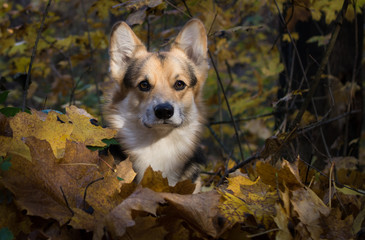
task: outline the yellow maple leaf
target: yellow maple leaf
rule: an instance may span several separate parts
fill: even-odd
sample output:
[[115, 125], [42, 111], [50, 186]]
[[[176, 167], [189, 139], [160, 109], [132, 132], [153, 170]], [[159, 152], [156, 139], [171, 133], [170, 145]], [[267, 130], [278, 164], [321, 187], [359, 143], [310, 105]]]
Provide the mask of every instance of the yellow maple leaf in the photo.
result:
[[257, 220], [257, 221], [262, 223], [266, 226], [269, 226], [272, 221], [272, 218], [275, 214], [275, 204], [278, 198], [276, 193], [270, 186], [263, 183], [260, 178], [257, 178], [255, 182], [243, 176], [237, 176], [229, 179], [229, 184], [226, 190], [221, 190], [220, 193], [225, 199], [219, 206], [219, 208], [227, 219], [232, 222], [243, 222], [245, 218], [248, 214], [253, 215]]
[[80, 114], [80, 109], [74, 106], [66, 107], [66, 114], [70, 121], [77, 127], [73, 128], [71, 135], [71, 139], [75, 141], [82, 142], [86, 145], [91, 146], [97, 146], [102, 147], [107, 145], [101, 140], [105, 139], [109, 139], [114, 137], [116, 133], [116, 130], [104, 128], [100, 126], [93, 125], [90, 121], [90, 116], [84, 114]]
[[13, 117], [9, 122], [10, 126], [13, 131], [13, 138], [12, 143], [13, 145], [9, 152], [17, 154], [26, 158], [30, 161], [30, 156], [28, 147], [24, 144], [24, 138], [32, 136], [38, 138], [36, 139], [45, 140], [49, 142], [56, 158], [60, 158], [63, 156], [66, 143], [66, 139], [68, 139], [74, 127], [72, 123], [58, 121], [57, 118], [59, 114], [53, 111], [51, 111], [43, 122], [37, 114], [20, 113]]

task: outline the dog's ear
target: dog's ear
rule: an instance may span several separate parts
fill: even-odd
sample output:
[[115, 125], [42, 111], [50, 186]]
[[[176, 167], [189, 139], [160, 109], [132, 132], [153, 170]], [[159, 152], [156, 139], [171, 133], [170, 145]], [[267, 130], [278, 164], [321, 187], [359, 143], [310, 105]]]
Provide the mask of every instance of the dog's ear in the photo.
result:
[[176, 38], [172, 46], [172, 50], [176, 48], [183, 50], [188, 57], [190, 59], [198, 66], [203, 65], [207, 65], [207, 37], [205, 28], [203, 24], [199, 19], [193, 19], [188, 22], [185, 25]]
[[109, 55], [110, 53], [110, 67], [111, 75], [114, 80], [121, 81], [125, 73], [128, 64], [131, 58], [138, 53], [142, 52], [146, 52], [146, 48], [128, 25], [124, 22], [118, 22], [113, 26], [111, 35], [110, 40]]

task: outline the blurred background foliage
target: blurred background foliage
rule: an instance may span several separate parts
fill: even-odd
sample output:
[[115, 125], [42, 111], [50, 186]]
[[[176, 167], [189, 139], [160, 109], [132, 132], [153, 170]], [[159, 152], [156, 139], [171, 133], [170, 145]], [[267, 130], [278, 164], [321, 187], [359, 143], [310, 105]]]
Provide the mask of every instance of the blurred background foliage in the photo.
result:
[[[220, 145], [224, 150], [209, 148], [210, 158], [239, 159], [241, 155], [222, 90], [217, 81], [217, 74], [219, 74], [234, 117], [238, 124], [238, 134], [241, 141], [243, 156], [250, 156], [264, 145], [265, 139], [288, 129], [279, 127], [284, 120], [280, 118], [280, 123], [275, 122], [274, 113], [285, 114], [288, 110], [287, 104], [284, 110], [277, 107], [295, 95], [303, 101], [307, 88], [290, 88], [278, 95], [278, 91], [284, 87], [278, 84], [280, 75], [289, 78], [290, 72], [285, 64], [282, 49], [282, 44], [300, 40], [301, 36], [295, 29], [297, 22], [310, 20], [323, 22], [328, 25], [333, 23], [342, 6], [343, 1], [335, 0], [255, 1], [236, 0], [232, 1], [210, 0], [133, 0], [126, 1], [105, 0], [52, 0], [42, 31], [31, 73], [31, 82], [27, 98], [27, 108], [64, 110], [66, 106], [73, 104], [83, 108], [103, 121], [101, 111], [104, 98], [111, 80], [108, 74], [108, 44], [110, 30], [115, 22], [123, 20], [129, 24], [150, 50], [157, 50], [166, 48], [184, 24], [193, 16], [202, 20], [208, 32], [209, 48], [218, 70], [214, 70], [211, 63], [204, 94], [208, 107], [208, 128], [205, 135], [207, 144]], [[32, 52], [47, 0], [18, 0], [8, 1], [0, 0], [0, 89], [10, 91], [7, 100], [1, 107], [21, 107], [21, 100]], [[347, 20], [353, 22], [356, 14], [360, 14], [365, 0], [358, 0], [349, 7], [346, 13]], [[325, 34], [312, 36], [308, 42], [324, 49], [328, 43], [331, 32]], [[309, 112], [302, 117], [302, 126], [318, 121], [318, 117]], [[280, 23], [279, 11], [288, 21], [287, 28], [292, 32], [290, 37]], [[221, 168], [227, 168], [228, 160], [225, 167], [220, 164], [213, 167], [217, 172]], [[293, 111], [284, 118], [289, 121], [293, 115]], [[210, 141], [213, 133], [217, 141]]]

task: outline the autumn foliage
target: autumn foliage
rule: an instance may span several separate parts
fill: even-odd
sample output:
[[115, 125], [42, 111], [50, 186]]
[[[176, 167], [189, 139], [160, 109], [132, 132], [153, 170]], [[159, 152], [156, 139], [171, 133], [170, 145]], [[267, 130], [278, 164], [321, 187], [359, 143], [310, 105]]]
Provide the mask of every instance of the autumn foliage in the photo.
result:
[[[363, 44], [361, 18], [365, 1], [336, 0], [252, 1], [173, 0], [100, 1], [70, 0], [8, 1], [0, 1], [0, 240], [21, 239], [288, 239], [363, 239], [365, 235], [365, 187], [364, 134], [361, 130], [363, 94], [361, 73]], [[120, 161], [114, 150], [118, 143], [115, 138], [116, 131], [105, 126], [101, 112], [111, 80], [108, 74], [108, 45], [110, 29], [116, 21], [125, 20], [150, 50], [159, 50], [169, 45], [185, 22], [194, 17], [200, 18], [208, 31], [210, 69], [204, 89], [204, 98], [208, 106], [206, 130], [202, 140], [202, 148], [208, 160], [201, 173], [203, 186], [200, 193], [192, 194], [196, 185], [187, 180], [170, 187], [161, 173], [148, 168], [140, 184], [133, 181], [136, 175], [129, 160]], [[336, 27], [349, 26], [355, 33], [339, 40], [347, 39], [356, 52], [341, 52], [346, 46], [330, 46]], [[350, 70], [338, 73], [347, 64], [336, 60], [336, 51], [340, 51], [340, 60], [352, 59], [354, 63]], [[302, 25], [310, 23], [320, 32], [309, 36]], [[329, 63], [322, 64], [323, 54], [314, 54], [330, 52]], [[310, 95], [317, 77], [319, 84], [317, 95]], [[301, 108], [306, 100], [310, 103], [308, 108]], [[353, 121], [352, 116], [359, 116], [357, 121]]]
[[[1, 222], [16, 236], [23, 236], [31, 233], [51, 237], [62, 237], [62, 239], [88, 238], [99, 239], [108, 236], [114, 239], [128, 237], [135, 239], [151, 238], [156, 239], [183, 237], [184, 239], [195, 238], [216, 238], [231, 239], [236, 237], [263, 236], [280, 239], [336, 239], [352, 239], [360, 229], [365, 213], [362, 207], [364, 199], [363, 193], [333, 184], [331, 189], [325, 179], [299, 161], [291, 163], [284, 160], [275, 167], [263, 161], [257, 162], [255, 170], [248, 175], [237, 171], [228, 178], [228, 184], [199, 194], [192, 194], [196, 186], [189, 181], [180, 182], [174, 187], [168, 186], [167, 180], [150, 168], [146, 172], [142, 182], [138, 185], [132, 181], [136, 175], [129, 160], [115, 164], [114, 159], [107, 150], [97, 151], [87, 148], [90, 146], [103, 148], [107, 145], [101, 140], [113, 138], [116, 131], [91, 124], [92, 116], [73, 106], [66, 108], [66, 115], [52, 111], [47, 114], [34, 110], [30, 113], [20, 113], [10, 118], [1, 115], [1, 146], [0, 151], [3, 161], [12, 163], [9, 168], [2, 168], [1, 175], [2, 193], [14, 199], [9, 203], [3, 202], [0, 209], [4, 215], [13, 216]], [[350, 176], [356, 173], [346, 166], [339, 166], [342, 183], [353, 182]], [[358, 188], [364, 188], [364, 175], [357, 174]], [[43, 228], [51, 222], [52, 229]], [[353, 164], [358, 164], [357, 159], [352, 159]]]

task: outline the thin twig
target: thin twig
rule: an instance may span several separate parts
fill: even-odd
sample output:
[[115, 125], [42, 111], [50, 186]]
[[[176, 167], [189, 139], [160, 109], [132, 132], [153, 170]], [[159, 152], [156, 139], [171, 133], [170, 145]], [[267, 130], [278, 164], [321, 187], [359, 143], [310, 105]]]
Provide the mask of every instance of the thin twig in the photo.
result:
[[239, 147], [241, 157], [241, 161], [244, 161], [244, 157], [240, 139], [239, 134], [238, 128], [232, 112], [231, 109], [227, 96], [226, 96], [224, 87], [217, 68], [215, 64], [214, 60], [210, 51], [208, 49], [208, 53], [214, 69], [217, 77], [217, 79], [221, 89], [224, 96], [228, 111], [232, 122], [234, 127], [236, 139]]
[[[236, 122], [242, 122], [265, 117], [271, 116], [278, 113], [282, 113], [282, 111], [275, 111], [273, 112], [267, 113], [254, 116], [252, 116], [244, 118], [235, 119]], [[227, 124], [232, 124], [232, 121], [228, 120], [226, 121], [217, 121], [211, 122], [208, 124], [212, 125]]]
[[306, 82], [308, 83], [308, 82], [304, 68], [304, 66], [301, 59], [299, 52], [294, 41], [294, 39], [291, 34], [288, 28], [285, 20], [281, 12], [280, 13], [280, 9], [276, 0], [274, 0], [274, 2], [278, 11], [280, 19], [285, 27], [290, 39], [295, 52], [297, 56], [299, 65], [303, 74], [303, 76]]
[[207, 125], [206, 126], [209, 130], [214, 138], [220, 146], [222, 150], [223, 150], [225, 154], [229, 155], [231, 159], [232, 159], [236, 162], [238, 162], [238, 158], [237, 160], [234, 156], [232, 156], [230, 152], [226, 147], [221, 141], [216, 133], [211, 127], [212, 126]]
[[254, 155], [249, 157], [243, 161], [236, 165], [228, 171], [230, 172], [228, 173], [231, 173], [235, 171], [240, 168], [244, 167], [247, 164], [253, 161], [254, 160], [258, 159], [260, 158], [260, 154], [258, 153]]
[[151, 35], [150, 26], [150, 22], [148, 14], [146, 19], [147, 19], [146, 23], [147, 21], [147, 51], [150, 51], [150, 33]]
[[74, 212], [69, 205], [67, 198], [61, 186], [60, 185], [60, 189], [64, 199], [67, 207], [70, 211], [72, 215], [73, 216], [74, 216]]
[[99, 181], [104, 180], [104, 177], [101, 177], [101, 178], [91, 181], [86, 187], [84, 192], [83, 203], [84, 207], [83, 205], [83, 210], [86, 210], [86, 201], [87, 191], [88, 187], [95, 183], [95, 182]]
[[190, 11], [188, 6], [187, 5], [186, 1], [184, 0], [182, 0], [185, 7], [187, 11], [189, 16], [192, 17], [193, 16]]
[[[365, 191], [356, 189], [356, 188], [351, 187], [347, 185], [345, 185], [341, 183], [334, 179], [330, 182], [334, 182], [338, 187], [345, 188], [349, 189], [365, 196]], [[321, 175], [327, 178], [328, 180], [329, 176], [328, 176], [317, 168], [312, 165], [301, 159], [300, 159], [302, 162], [308, 166], [313, 169]]]
[[[87, 17], [87, 13], [85, 9], [85, 7], [84, 0], [81, 0], [81, 5], [82, 11], [84, 15], [84, 19], [87, 32], [88, 40], [88, 46], [90, 54], [90, 60], [89, 69], [93, 70], [94, 56], [93, 58], [94, 52], [92, 45], [92, 41], [89, 26]], [[99, 84], [98, 77], [96, 76], [93, 77], [94, 81], [96, 94], [99, 107], [99, 111], [101, 112], [101, 108], [100, 110], [101, 104], [99, 88]]]
[[291, 125], [291, 128], [294, 128], [300, 121], [305, 111], [308, 107], [314, 95], [320, 82], [322, 74], [334, 47], [336, 41], [340, 31], [344, 17], [348, 4], [348, 0], [344, 0], [344, 2], [341, 10], [337, 17], [336, 22], [336, 27], [331, 37], [330, 41], [323, 57], [321, 61], [320, 67], [317, 70], [314, 80], [314, 84], [312, 84], [303, 104], [300, 109]]
[[216, 12], [213, 19], [207, 34], [207, 36], [210, 36], [210, 33], [216, 20], [216, 18], [218, 14], [217, 12]]
[[298, 129], [298, 134], [303, 134], [313, 129], [321, 126], [332, 122], [348, 116], [348, 115], [355, 114], [356, 114], [362, 111], [358, 110], [353, 110], [355, 111], [347, 112], [346, 112], [333, 118], [325, 120], [324, 119], [315, 123], [312, 124]]
[[69, 106], [71, 106], [73, 101], [74, 95], [75, 90], [77, 86], [77, 83], [75, 83], [74, 72], [73, 73], [73, 68], [70, 56], [69, 54], [65, 54], [61, 49], [58, 48], [53, 44], [57, 41], [51, 42], [48, 41], [48, 40], [41, 36], [42, 40], [44, 41], [48, 44], [53, 48], [57, 50], [66, 60], [67, 58], [68, 67], [69, 65], [69, 70], [72, 82], [73, 88], [71, 92], [69, 102]]
[[189, 18], [190, 18], [192, 17], [187, 14], [182, 10], [167, 0], [165, 0], [165, 2], [180, 12]]
[[25, 111], [27, 100], [28, 91], [30, 82], [30, 79], [33, 62], [35, 58], [36, 54], [37, 47], [43, 28], [45, 19], [48, 14], [48, 10], [50, 5], [51, 5], [51, 0], [49, 0], [46, 6], [42, 17], [41, 24], [38, 30], [37, 36], [34, 47], [33, 48], [29, 66], [25, 84], [24, 87], [23, 96], [22, 107], [22, 111]]

